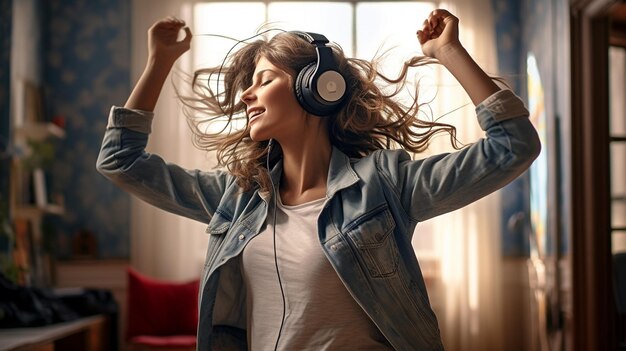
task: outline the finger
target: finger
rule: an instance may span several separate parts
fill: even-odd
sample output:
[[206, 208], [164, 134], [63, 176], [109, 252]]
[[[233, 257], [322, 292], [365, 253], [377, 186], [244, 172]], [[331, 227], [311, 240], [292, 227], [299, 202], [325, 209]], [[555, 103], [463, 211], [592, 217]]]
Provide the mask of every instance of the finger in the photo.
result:
[[451, 14], [449, 14], [449, 15], [443, 18], [444, 25], [446, 23], [454, 22], [458, 22], [459, 21], [457, 17]]
[[428, 19], [431, 24], [432, 27], [434, 28], [440, 24], [444, 23], [446, 18], [447, 18], [453, 15], [448, 11], [443, 9], [436, 9], [431, 12]]
[[430, 33], [425, 24], [421, 29], [417, 31], [418, 37], [418, 38], [420, 41], [420, 43], [423, 43], [429, 40]]
[[165, 21], [178, 22], [184, 22], [183, 20], [175, 16], [170, 15], [170, 16], [165, 17], [164, 19]]
[[188, 27], [184, 27], [185, 35], [184, 39], [182, 41], [186, 43], [190, 43], [192, 38], [192, 34], [190, 28]]
[[440, 12], [435, 12], [438, 10], [436, 10], [428, 17], [429, 24], [433, 30], [436, 30], [437, 27], [442, 25], [443, 23], [442, 16]]
[[160, 22], [166, 25], [176, 26], [180, 26], [181, 27], [185, 25], [185, 21], [176, 17], [172, 16], [168, 16], [161, 21]]
[[437, 35], [441, 35], [442, 34], [445, 27], [444, 23], [443, 21], [439, 21], [436, 26], [435, 25], [434, 31]]
[[424, 44], [425, 40], [425, 36], [424, 31], [420, 30], [418, 30], [416, 34], [417, 35], [418, 41], [420, 44]]
[[429, 22], [427, 18], [423, 23], [423, 27], [422, 27], [425, 32], [430, 33], [431, 31], [430, 23]]
[[450, 12], [444, 9], [435, 9], [430, 13], [430, 17], [439, 18], [443, 18], [452, 15]]

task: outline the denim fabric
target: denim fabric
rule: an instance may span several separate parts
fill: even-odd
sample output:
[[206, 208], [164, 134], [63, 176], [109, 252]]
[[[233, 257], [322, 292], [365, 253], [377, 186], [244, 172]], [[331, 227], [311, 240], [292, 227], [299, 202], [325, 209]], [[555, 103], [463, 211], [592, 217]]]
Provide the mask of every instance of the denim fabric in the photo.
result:
[[[326, 204], [318, 219], [319, 242], [326, 256], [349, 292], [377, 326], [396, 350], [443, 350], [436, 316], [431, 308], [420, 268], [411, 244], [411, 237], [417, 223], [464, 206], [504, 186], [527, 169], [540, 151], [539, 138], [527, 117], [528, 113], [521, 100], [510, 91], [504, 90], [492, 95], [476, 107], [478, 121], [487, 137], [457, 152], [432, 156], [421, 160], [412, 160], [407, 152], [400, 150], [380, 150], [360, 159], [351, 159], [337, 149], [333, 149], [327, 183]], [[231, 175], [223, 171], [186, 170], [165, 162], [159, 156], [145, 153], [152, 113], [113, 107], [97, 164], [98, 170], [118, 185], [149, 203], [171, 212], [207, 223], [207, 233], [210, 237], [202, 279], [198, 333], [198, 350], [245, 349], [245, 293], [237, 259], [246, 245], [264, 226], [274, 199], [255, 190], [242, 193]], [[275, 183], [280, 179], [282, 165], [279, 161], [270, 172]], [[228, 339], [239, 345], [227, 348]]]

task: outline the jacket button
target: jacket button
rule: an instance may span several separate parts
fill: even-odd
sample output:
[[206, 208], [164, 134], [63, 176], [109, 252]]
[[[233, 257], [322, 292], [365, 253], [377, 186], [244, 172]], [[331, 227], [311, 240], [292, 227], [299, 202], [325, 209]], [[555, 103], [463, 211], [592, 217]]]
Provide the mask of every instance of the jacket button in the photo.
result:
[[330, 246], [331, 250], [336, 251], [337, 249], [337, 248], [336, 244], [334, 244]]
[[241, 236], [240, 234], [238, 238], [241, 242], [242, 241], [246, 238], [245, 237], [242, 233]]

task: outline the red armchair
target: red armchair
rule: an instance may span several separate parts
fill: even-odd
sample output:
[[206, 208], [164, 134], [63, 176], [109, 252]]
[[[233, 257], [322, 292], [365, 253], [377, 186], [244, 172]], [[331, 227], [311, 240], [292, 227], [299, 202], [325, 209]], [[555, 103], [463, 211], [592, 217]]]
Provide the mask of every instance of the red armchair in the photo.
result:
[[195, 350], [197, 325], [199, 280], [181, 283], [158, 280], [145, 276], [130, 268], [127, 270], [128, 288], [128, 315], [125, 339], [131, 349], [145, 351], [149, 350], [172, 351]]

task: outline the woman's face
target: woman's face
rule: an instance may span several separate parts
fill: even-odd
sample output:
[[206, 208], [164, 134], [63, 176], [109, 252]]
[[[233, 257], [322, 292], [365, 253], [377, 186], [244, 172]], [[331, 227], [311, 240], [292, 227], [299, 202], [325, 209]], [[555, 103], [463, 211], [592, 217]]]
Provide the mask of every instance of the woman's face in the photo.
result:
[[252, 140], [257, 141], [268, 140], [272, 138], [280, 140], [294, 135], [294, 131], [301, 130], [306, 118], [306, 112], [298, 103], [291, 88], [291, 79], [289, 74], [271, 63], [262, 56], [256, 66], [253, 77], [252, 85], [242, 93], [241, 99], [247, 106], [247, 112]]

